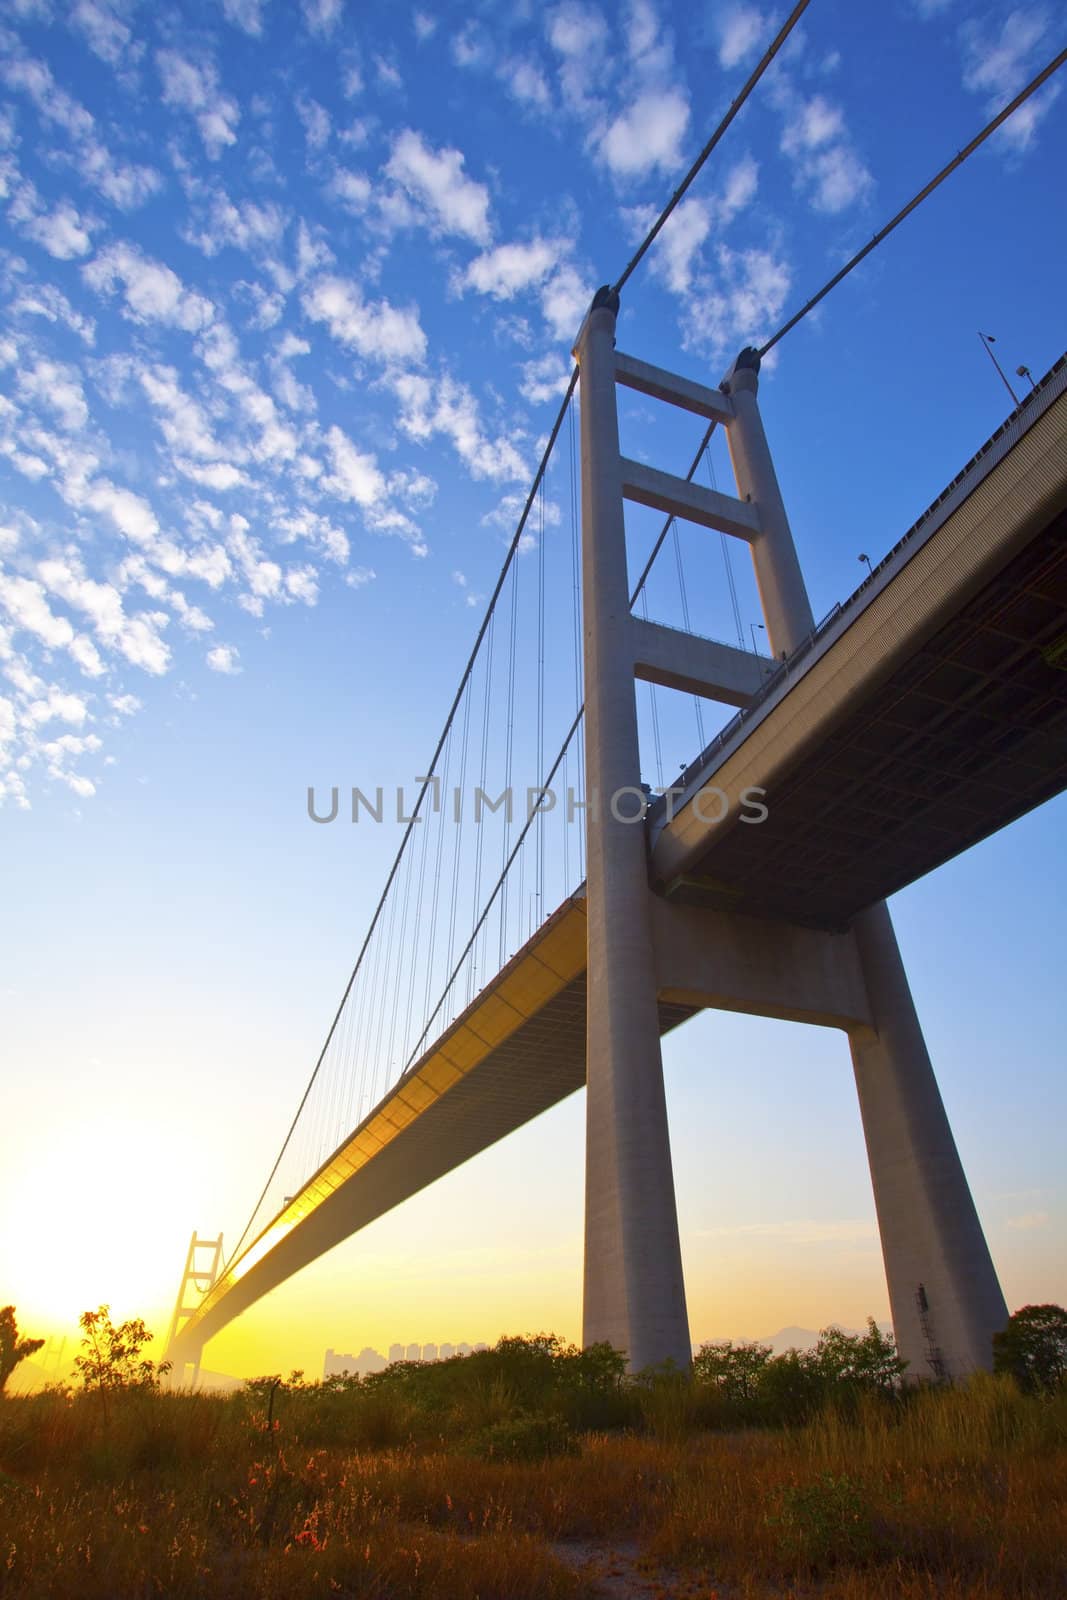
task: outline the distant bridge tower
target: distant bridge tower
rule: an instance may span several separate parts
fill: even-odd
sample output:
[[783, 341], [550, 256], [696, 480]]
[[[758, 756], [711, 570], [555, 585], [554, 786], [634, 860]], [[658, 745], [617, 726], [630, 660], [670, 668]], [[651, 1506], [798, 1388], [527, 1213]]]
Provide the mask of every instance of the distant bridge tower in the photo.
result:
[[[838, 1026], [850, 1037], [897, 1342], [913, 1376], [927, 1375], [931, 1347], [948, 1377], [990, 1365], [992, 1335], [1008, 1320], [1006, 1306], [947, 1120], [885, 904], [868, 907], [845, 933], [828, 933], [729, 912], [675, 904], [650, 890], [643, 813], [634, 677], [745, 705], [759, 685], [759, 663], [753, 655], [632, 617], [627, 573], [623, 500], [627, 498], [738, 537], [750, 546], [771, 654], [789, 655], [813, 630], [813, 618], [757, 403], [759, 356], [743, 350], [719, 389], [706, 388], [615, 351], [618, 294], [601, 288], [586, 317], [573, 351], [580, 368], [588, 930], [587, 1123], [584, 1341], [606, 1340], [627, 1351], [633, 1369], [668, 1359], [687, 1366], [691, 1353], [663, 1084], [658, 1006], [682, 994], [686, 1002]], [[739, 498], [718, 493], [621, 457], [615, 392], [618, 382], [724, 425]]]
[[[223, 1234], [214, 1239], [200, 1239], [195, 1230], [191, 1237], [181, 1281], [164, 1349], [170, 1351], [179, 1330], [199, 1308], [200, 1302], [216, 1281], [222, 1264]], [[190, 1382], [194, 1387], [199, 1379], [201, 1351], [197, 1349], [194, 1361], [176, 1361], [169, 1376], [169, 1387], [180, 1388], [184, 1386], [187, 1366], [192, 1366]], [[198, 1265], [198, 1261], [205, 1261], [205, 1252], [210, 1252], [206, 1265]]]

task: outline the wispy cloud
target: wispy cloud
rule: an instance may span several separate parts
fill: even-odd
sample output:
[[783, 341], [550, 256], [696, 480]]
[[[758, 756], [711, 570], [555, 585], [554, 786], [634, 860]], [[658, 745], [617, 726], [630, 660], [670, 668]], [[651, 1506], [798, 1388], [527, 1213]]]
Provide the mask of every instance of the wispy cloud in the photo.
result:
[[464, 153], [453, 147], [432, 148], [415, 130], [403, 129], [395, 139], [386, 171], [418, 206], [430, 225], [445, 233], [459, 235], [480, 244], [488, 243], [491, 231], [489, 217], [489, 193], [487, 187], [466, 175]]

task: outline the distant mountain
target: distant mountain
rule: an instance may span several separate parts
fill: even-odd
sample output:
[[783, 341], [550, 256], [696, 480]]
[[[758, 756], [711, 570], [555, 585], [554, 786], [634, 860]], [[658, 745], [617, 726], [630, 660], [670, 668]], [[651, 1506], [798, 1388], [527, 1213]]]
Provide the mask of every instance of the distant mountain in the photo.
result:
[[[818, 1341], [819, 1331], [795, 1326], [787, 1326], [768, 1336], [759, 1338], [755, 1342], [770, 1346], [774, 1355], [778, 1356], [791, 1349], [806, 1351], [814, 1348]], [[893, 1330], [891, 1322], [879, 1322], [878, 1327], [884, 1334], [891, 1334]], [[849, 1334], [863, 1334], [867, 1329], [845, 1328], [843, 1331]], [[735, 1338], [734, 1343], [749, 1342]]]

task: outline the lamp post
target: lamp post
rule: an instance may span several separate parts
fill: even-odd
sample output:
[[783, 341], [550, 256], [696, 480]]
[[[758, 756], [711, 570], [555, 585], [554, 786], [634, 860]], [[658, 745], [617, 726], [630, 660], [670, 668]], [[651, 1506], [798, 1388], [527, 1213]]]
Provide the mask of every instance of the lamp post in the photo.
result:
[[986, 335], [979, 331], [978, 336], [1005, 386], [1011, 396], [1015, 406], [1019, 405], [1019, 400], [991, 347], [995, 340], [995, 336]]
[[858, 557], [859, 562], [865, 563], [868, 569], [869, 576], [873, 577], [873, 567], [868, 555], [862, 552]]
[[1021, 377], [1025, 377], [1031, 384], [1032, 391], [1036, 392], [1038, 387], [1029, 368], [1024, 364], [1020, 364], [1016, 370], [1017, 375]]
[[757, 628], [761, 631], [765, 631], [765, 627], [763, 623], [757, 624], [750, 622], [749, 624], [752, 641], [752, 645], [753, 653], [757, 654], [759, 653], [755, 636], [755, 632]]

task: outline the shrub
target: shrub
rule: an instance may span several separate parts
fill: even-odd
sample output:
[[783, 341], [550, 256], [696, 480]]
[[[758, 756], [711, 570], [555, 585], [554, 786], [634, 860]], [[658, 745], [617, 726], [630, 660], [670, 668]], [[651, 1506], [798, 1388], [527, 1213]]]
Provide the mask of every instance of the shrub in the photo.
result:
[[843, 1563], [858, 1564], [869, 1558], [874, 1544], [871, 1518], [858, 1484], [845, 1473], [838, 1476], [828, 1472], [811, 1482], [792, 1485], [781, 1491], [776, 1512], [768, 1516], [768, 1524], [777, 1531], [785, 1553], [792, 1559], [809, 1565], [816, 1570]]
[[1025, 1306], [1011, 1315], [1005, 1329], [993, 1336], [994, 1371], [1010, 1374], [1026, 1393], [1051, 1394], [1064, 1385], [1067, 1374], [1067, 1310], [1055, 1304]]
[[568, 1424], [558, 1416], [521, 1414], [485, 1427], [472, 1436], [468, 1444], [468, 1453], [483, 1459], [511, 1463], [532, 1463], [562, 1456], [578, 1456], [581, 1449]]

